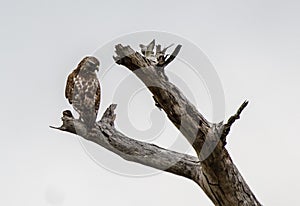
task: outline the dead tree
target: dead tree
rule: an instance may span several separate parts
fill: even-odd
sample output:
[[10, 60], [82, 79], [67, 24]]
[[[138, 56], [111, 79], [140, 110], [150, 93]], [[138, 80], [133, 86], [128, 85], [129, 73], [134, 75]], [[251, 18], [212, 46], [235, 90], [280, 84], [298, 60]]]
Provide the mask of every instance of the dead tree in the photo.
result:
[[[63, 112], [62, 122], [62, 126], [55, 128], [64, 131], [76, 134], [105, 148], [127, 160], [185, 177], [197, 183], [215, 205], [221, 206], [248, 205], [250, 206], [261, 205], [237, 169], [225, 147], [226, 143], [226, 138], [233, 123], [240, 118], [241, 113], [248, 103], [246, 100], [235, 113], [225, 124], [221, 123], [217, 124], [208, 122], [187, 99], [176, 86], [169, 81], [165, 73], [165, 67], [175, 59], [181, 48], [179, 44], [170, 56], [165, 55], [166, 50], [161, 50], [160, 45], [156, 45], [156, 53], [153, 52], [153, 45], [141, 46], [143, 54], [133, 50], [130, 46], [123, 46], [119, 44], [115, 48], [116, 55], [114, 59], [117, 64], [122, 65], [134, 73], [147, 87], [152, 94], [155, 101], [155, 105], [164, 111], [169, 119], [180, 131], [192, 146], [197, 153], [197, 157], [168, 150], [152, 144], [135, 140], [123, 134], [114, 127], [114, 122], [116, 115], [114, 112], [116, 108], [115, 104], [110, 105], [105, 112], [101, 120], [97, 123], [93, 129], [88, 130], [84, 123], [74, 118], [71, 112], [67, 110]], [[150, 47], [150, 51], [146, 49]]]

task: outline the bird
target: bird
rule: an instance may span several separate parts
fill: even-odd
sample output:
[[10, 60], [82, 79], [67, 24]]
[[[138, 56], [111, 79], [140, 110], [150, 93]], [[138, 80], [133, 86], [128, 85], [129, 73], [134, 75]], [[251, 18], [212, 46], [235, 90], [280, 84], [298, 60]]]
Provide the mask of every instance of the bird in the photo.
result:
[[90, 56], [85, 56], [80, 62], [77, 66], [68, 76], [65, 89], [65, 96], [70, 104], [72, 105], [74, 109], [79, 115], [79, 120], [85, 123], [85, 124], [89, 129], [93, 127], [96, 120], [100, 104], [101, 90], [100, 83], [97, 77], [96, 71], [99, 71], [100, 62], [96, 57]]

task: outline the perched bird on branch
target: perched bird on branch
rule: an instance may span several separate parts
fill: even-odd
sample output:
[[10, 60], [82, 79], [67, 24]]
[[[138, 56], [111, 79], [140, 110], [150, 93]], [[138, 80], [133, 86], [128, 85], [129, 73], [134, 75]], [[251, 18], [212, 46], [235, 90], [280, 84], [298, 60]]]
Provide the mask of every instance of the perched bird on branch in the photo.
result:
[[97, 58], [91, 56], [87, 56], [78, 64], [77, 68], [72, 71], [68, 76], [65, 90], [65, 96], [72, 105], [76, 112], [78, 112], [80, 120], [85, 123], [88, 128], [92, 128], [96, 120], [99, 107], [100, 103], [100, 96], [101, 90], [99, 81], [97, 77], [96, 71], [100, 71], [99, 70], [100, 63]]

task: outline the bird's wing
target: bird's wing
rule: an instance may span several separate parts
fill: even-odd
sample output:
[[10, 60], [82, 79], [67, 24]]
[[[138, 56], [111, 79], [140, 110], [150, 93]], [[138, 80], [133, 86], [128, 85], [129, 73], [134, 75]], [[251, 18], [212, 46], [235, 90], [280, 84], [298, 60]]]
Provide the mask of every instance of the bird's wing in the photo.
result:
[[97, 114], [99, 109], [101, 97], [101, 89], [99, 81], [97, 79], [97, 88], [95, 96], [95, 112], [97, 116]]
[[73, 72], [69, 74], [67, 80], [65, 90], [65, 96], [68, 100], [70, 104], [72, 104], [73, 94], [75, 82], [74, 81], [75, 74], [74, 71]]

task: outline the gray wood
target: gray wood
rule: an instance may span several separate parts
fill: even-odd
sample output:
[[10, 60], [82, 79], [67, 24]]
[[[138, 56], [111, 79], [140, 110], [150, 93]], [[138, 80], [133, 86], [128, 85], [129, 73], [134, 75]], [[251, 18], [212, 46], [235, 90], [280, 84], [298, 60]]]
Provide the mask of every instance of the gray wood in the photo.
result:
[[138, 163], [191, 179], [199, 185], [215, 205], [222, 206], [248, 205], [251, 206], [261, 205], [237, 169], [232, 160], [225, 147], [227, 136], [233, 123], [240, 118], [241, 113], [248, 103], [246, 100], [238, 110], [225, 124], [221, 123], [213, 123], [209, 122], [199, 113], [195, 107], [174, 84], [169, 81], [164, 71], [166, 66], [170, 64], [176, 57], [180, 51], [182, 45], [178, 45], [170, 56], [158, 54], [154, 56], [162, 58], [156, 60], [133, 50], [130, 46], [124, 46], [120, 44], [116, 46], [116, 56], [113, 57], [117, 64], [122, 65], [134, 73], [147, 87], [152, 94], [156, 106], [164, 111], [167, 115], [169, 119], [179, 130], [193, 147], [197, 154], [197, 158], [192, 156], [165, 149], [152, 144], [135, 140], [127, 136], [116, 130], [114, 123], [116, 116], [114, 112], [116, 105], [112, 104], [108, 108], [100, 121], [96, 123], [94, 128], [90, 130], [86, 129], [86, 125], [74, 118], [70, 111], [64, 111], [62, 119], [63, 123], [62, 127], [51, 127], [64, 131], [74, 133], [103, 147], [115, 153], [126, 160]]
[[62, 119], [63, 125], [59, 127], [55, 127], [51, 126], [51, 128], [79, 135], [85, 139], [93, 142], [101, 146], [118, 155], [124, 159], [130, 161], [168, 172], [185, 177], [196, 182], [198, 182], [201, 177], [198, 168], [200, 168], [200, 162], [198, 158], [190, 155], [180, 153], [162, 148], [156, 145], [132, 139], [117, 131], [113, 124], [116, 117], [115, 112], [116, 104], [111, 104], [105, 112], [102, 118], [95, 126], [92, 130], [88, 130], [86, 126], [82, 121], [75, 119], [69, 110], [64, 111]]

